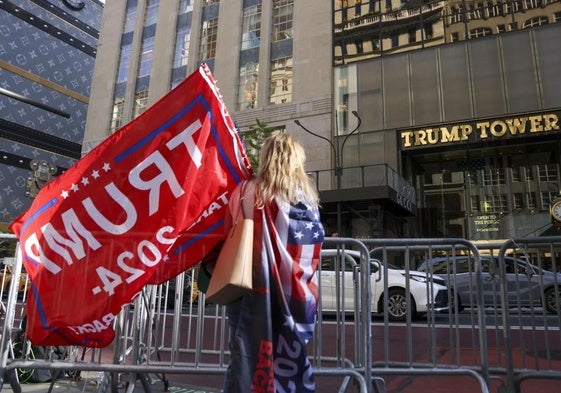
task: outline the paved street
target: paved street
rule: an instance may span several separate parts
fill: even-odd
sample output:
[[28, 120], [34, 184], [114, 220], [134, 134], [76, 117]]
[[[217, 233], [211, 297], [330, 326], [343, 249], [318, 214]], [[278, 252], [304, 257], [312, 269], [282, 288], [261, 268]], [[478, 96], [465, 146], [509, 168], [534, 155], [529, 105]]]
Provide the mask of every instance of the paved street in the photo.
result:
[[[77, 392], [88, 393], [96, 393], [103, 390], [99, 386], [100, 378], [99, 373], [93, 372], [83, 372], [84, 377], [80, 381], [75, 381], [67, 378], [58, 380], [54, 383], [47, 382], [43, 383], [30, 383], [21, 385], [22, 392], [27, 393], [60, 393], [64, 392], [73, 393]], [[170, 381], [167, 391], [164, 384], [159, 380], [154, 380], [149, 383], [149, 392], [154, 393], [164, 392], [177, 393], [219, 393], [221, 389], [209, 387], [192, 385], [187, 383], [182, 383]], [[146, 392], [142, 384], [138, 380], [134, 389], [135, 393]], [[2, 388], [2, 392], [11, 393], [15, 391], [7, 384]], [[124, 392], [127, 386], [126, 384], [121, 384], [118, 390]], [[105, 391], [110, 392], [109, 388]]]
[[[372, 325], [373, 331], [372, 339], [374, 367], [372, 372], [377, 388], [374, 393], [450, 393], [470, 393], [482, 391], [476, 379], [469, 375], [438, 375], [434, 373], [427, 375], [390, 375], [384, 373], [384, 347], [386, 339], [382, 329], [384, 324], [374, 318]], [[168, 390], [155, 374], [151, 374], [147, 390], [138, 380], [135, 385], [134, 393], [146, 392], [203, 393], [218, 393], [223, 380], [222, 375], [176, 374], [165, 374], [169, 384]], [[459, 357], [469, 363], [470, 359], [473, 365], [478, 364], [480, 355], [479, 349], [470, 345], [471, 341], [463, 338], [472, 334], [471, 329], [460, 329], [462, 347], [451, 348], [448, 344], [448, 329], [442, 327], [436, 331], [434, 338], [435, 352], [437, 356], [436, 363], [440, 366], [447, 364], [453, 365], [457, 363]], [[77, 392], [92, 393], [100, 391], [110, 392], [110, 389], [100, 389], [101, 374], [97, 372], [83, 371], [81, 381], [66, 379], [57, 380], [53, 385], [49, 383], [23, 384], [22, 391], [26, 393], [31, 392]], [[392, 324], [389, 339], [392, 358], [407, 362], [408, 345], [405, 332], [406, 326], [402, 324]], [[317, 393], [356, 392], [356, 388], [351, 380], [345, 391], [340, 389], [344, 378], [316, 375]], [[557, 381], [531, 379], [521, 384], [520, 393], [553, 393], [559, 391]], [[416, 362], [431, 364], [428, 359], [430, 355], [424, 343], [426, 336], [425, 330], [419, 327], [419, 333], [413, 336], [414, 345], [411, 354]], [[561, 368], [561, 356], [550, 359], [549, 363], [544, 363], [548, 359], [528, 358], [529, 351], [518, 350], [512, 351], [516, 356], [512, 359], [516, 367], [522, 367], [524, 362], [535, 361], [553, 369]], [[504, 367], [504, 358], [501, 352], [501, 342], [489, 339], [488, 358], [490, 367]], [[490, 392], [504, 392], [504, 382], [494, 376], [490, 383]], [[326, 345], [336, 343], [335, 336], [331, 337], [332, 332], [324, 331]], [[554, 339], [557, 335], [553, 334], [548, 342], [548, 346], [557, 348], [560, 343]], [[127, 384], [121, 381], [118, 392], [125, 392]], [[2, 392], [13, 392], [7, 383]], [[538, 347], [544, 348], [546, 343], [535, 342]], [[538, 338], [532, 334], [534, 341]]]

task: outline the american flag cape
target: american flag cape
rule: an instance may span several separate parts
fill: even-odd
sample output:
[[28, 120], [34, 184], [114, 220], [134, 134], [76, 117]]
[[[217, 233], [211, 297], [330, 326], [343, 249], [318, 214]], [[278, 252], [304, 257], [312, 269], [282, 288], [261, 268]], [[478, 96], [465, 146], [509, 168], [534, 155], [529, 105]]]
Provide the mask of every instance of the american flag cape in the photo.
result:
[[231, 344], [232, 356], [225, 384], [225, 393], [265, 392], [269, 393], [285, 391], [302, 393], [315, 392], [315, 386], [311, 365], [307, 355], [307, 343], [312, 338], [316, 322], [318, 297], [317, 270], [324, 233], [317, 208], [301, 203], [295, 205], [278, 202], [261, 210], [255, 210], [254, 219], [255, 232], [257, 237], [254, 241], [254, 273], [252, 294], [242, 297], [237, 330]]
[[31, 279], [31, 288], [26, 306], [28, 336], [35, 345], [75, 345], [101, 347], [108, 345], [114, 337], [113, 322], [123, 306], [135, 299], [146, 284], [158, 284], [175, 276], [201, 260], [224, 236], [223, 223], [231, 191], [244, 179], [251, 177], [251, 169], [243, 146], [209, 69], [203, 64], [199, 69], [142, 114], [108, 138], [85, 156], [66, 172], [42, 188], [29, 209], [11, 224], [11, 229], [19, 239], [24, 265]]

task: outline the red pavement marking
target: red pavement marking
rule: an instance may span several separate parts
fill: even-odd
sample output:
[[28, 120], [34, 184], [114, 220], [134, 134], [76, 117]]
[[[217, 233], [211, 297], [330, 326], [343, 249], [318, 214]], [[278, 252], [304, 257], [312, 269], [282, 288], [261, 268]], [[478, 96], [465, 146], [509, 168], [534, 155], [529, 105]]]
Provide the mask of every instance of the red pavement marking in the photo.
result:
[[[436, 374], [429, 376], [417, 376], [413, 374], [404, 376], [382, 376], [386, 383], [386, 393], [471, 393], [482, 391], [477, 380], [470, 376], [444, 376]], [[561, 371], [561, 360], [550, 360], [531, 356], [520, 348], [513, 348], [513, 364], [515, 369], [541, 370]], [[478, 349], [462, 348], [450, 351], [446, 348], [437, 348], [435, 352], [441, 355], [437, 361], [437, 365], [453, 365], [458, 364], [458, 358], [461, 364], [472, 366], [480, 363], [480, 355]], [[561, 391], [558, 380], [546, 380], [530, 379], [522, 382], [520, 393], [557, 393]], [[488, 359], [490, 367], [499, 368], [504, 368], [506, 364], [505, 353], [497, 348], [489, 348]], [[490, 382], [490, 392], [498, 392], [500, 387], [506, 383], [506, 379], [492, 378]], [[432, 364], [427, 358], [423, 360], [417, 359], [422, 364]], [[372, 373], [376, 375], [375, 368]]]

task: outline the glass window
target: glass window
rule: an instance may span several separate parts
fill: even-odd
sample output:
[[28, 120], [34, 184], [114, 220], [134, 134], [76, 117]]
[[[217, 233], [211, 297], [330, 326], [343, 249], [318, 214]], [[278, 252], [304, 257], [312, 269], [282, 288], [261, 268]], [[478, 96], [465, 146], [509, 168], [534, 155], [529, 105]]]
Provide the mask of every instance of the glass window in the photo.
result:
[[506, 195], [494, 195], [490, 196], [484, 196], [483, 201], [481, 208], [482, 211], [488, 213], [494, 212], [495, 213], [502, 213], [508, 211], [507, 200]]
[[335, 267], [335, 259], [332, 257], [322, 257], [321, 260], [321, 269], [325, 271], [334, 271]]
[[470, 30], [468, 36], [470, 39], [475, 38], [483, 37], [487, 36], [492, 35], [492, 28], [482, 27]]
[[140, 63], [138, 73], [138, 78], [144, 77], [150, 75], [153, 57], [154, 37], [148, 37], [143, 40], [141, 51]]
[[178, 29], [176, 38], [175, 49], [174, 61], [173, 68], [176, 68], [187, 65], [189, 52], [191, 26], [183, 26]]
[[528, 9], [538, 8], [538, 7], [542, 6], [542, 0], [523, 0], [524, 6]]
[[[472, 265], [471, 258], [457, 258], [456, 261], [456, 273], [458, 274], [465, 273], [469, 273], [473, 271]], [[451, 267], [450, 272], [451, 273], [455, 272], [453, 271]]]
[[199, 61], [202, 62], [205, 60], [215, 57], [216, 46], [218, 25], [218, 18], [202, 22], [201, 30], [201, 34], [199, 50]]
[[505, 8], [505, 12], [509, 14], [516, 12], [518, 12], [520, 9], [520, 4], [519, 0], [514, 0], [510, 1], [507, 1], [503, 3], [503, 5]]
[[130, 66], [131, 57], [132, 51], [132, 47], [130, 43], [121, 47], [121, 51], [119, 61], [119, 65], [117, 79], [117, 84], [121, 83], [126, 82]]
[[537, 166], [538, 168], [539, 181], [542, 182], [550, 182], [557, 181], [558, 177], [557, 165], [553, 164], [543, 164]]
[[260, 43], [261, 23], [261, 4], [260, 4], [245, 8], [243, 12], [242, 27], [242, 35], [241, 48], [242, 50], [251, 48], [258, 47]]
[[125, 23], [123, 33], [133, 32], [134, 28], [137, 9], [137, 1], [135, 0], [133, 1], [129, 1], [127, 2], [127, 6], [125, 18]]
[[483, 181], [483, 185], [494, 185], [505, 184], [504, 168], [493, 168], [492, 169], [488, 169], [481, 171]]
[[535, 17], [528, 20], [524, 22], [523, 27], [523, 28], [527, 28], [540, 26], [548, 24], [548, 18], [544, 16], [539, 16], [541, 17]]
[[416, 29], [411, 29], [408, 31], [409, 43], [413, 43], [416, 42]]
[[279, 59], [271, 62], [271, 68], [269, 92], [270, 100], [269, 99], [270, 104], [278, 104], [291, 102], [292, 90], [292, 84], [293, 68], [292, 64], [293, 60], [291, 56], [286, 58]]
[[292, 38], [293, 33], [293, 0], [274, 0], [273, 3], [272, 37], [272, 42]]
[[519, 167], [514, 167], [510, 169], [511, 174], [511, 178], [513, 182], [520, 182], [522, 179], [521, 172], [521, 168]]
[[522, 210], [524, 207], [524, 198], [522, 193], [514, 193], [512, 194], [513, 200], [513, 209], [520, 210]]
[[343, 270], [348, 272], [352, 272], [354, 267], [353, 260], [350, 258], [345, 258], [345, 254], [342, 254], [338, 256], [327, 256], [321, 258], [321, 264], [322, 270], [329, 271], [334, 271], [338, 268], [337, 272]]
[[493, 201], [494, 211], [499, 213], [503, 213], [508, 211], [507, 199], [506, 195], [502, 194], [504, 195], [494, 195], [493, 197]]
[[135, 96], [133, 108], [135, 118], [145, 111], [147, 108], [148, 104], [148, 91], [144, 90], [146, 91], [141, 91], [136, 93]]
[[[350, 66], [336, 68], [335, 73], [334, 85], [335, 95], [335, 105], [336, 135], [344, 135], [355, 128], [357, 119], [352, 115], [352, 111], [357, 108], [358, 87], [357, 74], [357, 65], [348, 65]], [[363, 87], [367, 88], [367, 83], [363, 82]]]
[[123, 126], [124, 101], [124, 97], [116, 97], [113, 102], [113, 108], [111, 122], [110, 127], [111, 133], [119, 129]]
[[[481, 262], [481, 268], [482, 272], [489, 273], [491, 270], [491, 261], [487, 259], [482, 259]], [[495, 270], [494, 268], [493, 271]]]
[[258, 98], [258, 84], [259, 66], [257, 63], [249, 62], [240, 68], [238, 92], [238, 110], [242, 110], [255, 108], [257, 106]]
[[182, 19], [188, 14], [192, 12], [193, 7], [192, 0], [181, 0], [179, 6], [178, 19], [176, 31], [177, 31], [176, 35], [174, 59], [173, 66], [174, 69], [187, 65], [190, 45], [191, 29], [190, 19]]
[[472, 195], [471, 198], [471, 210], [474, 211], [479, 211], [480, 209], [480, 197], [477, 195]]
[[[449, 260], [446, 260], [442, 261], [438, 261], [435, 263], [433, 263], [433, 273], [435, 274], [446, 275], [451, 274], [454, 272], [452, 262], [453, 264], [453, 260], [447, 261]], [[431, 269], [428, 266], [427, 269]], [[458, 259], [456, 262], [459, 263]]]
[[[361, 0], [356, 0], [355, 3], [355, 14], [356, 16], [360, 16], [361, 14]], [[404, 0], [406, 1], [408, 0]]]
[[354, 45], [356, 54], [360, 54], [364, 53], [363, 45], [362, 40], [358, 39], [360, 40], [355, 40]]
[[553, 192], [548, 191], [544, 192], [541, 192], [540, 196], [541, 198], [541, 211], [545, 211], [549, 210], [551, 202], [556, 197], [559, 195], [557, 192]]
[[[505, 259], [504, 261], [505, 273], [508, 274], [513, 274], [519, 272], [517, 271], [517, 267], [516, 265], [512, 259]], [[500, 262], [498, 260], [497, 262], [497, 266], [500, 266]]]
[[181, 14], [188, 13], [193, 11], [193, 1], [191, 0], [180, 0], [179, 9], [179, 14]]
[[425, 24], [423, 28], [424, 34], [424, 38], [427, 39], [432, 39], [433, 37], [433, 25], [431, 24]]
[[489, 16], [495, 17], [501, 15], [501, 11], [500, 7], [499, 2], [495, 3], [491, 2], [487, 2], [488, 12]]
[[146, 9], [144, 26], [149, 26], [154, 24], [157, 23], [158, 12], [159, 8], [159, 0], [148, 0]]
[[451, 6], [449, 11], [450, 13], [450, 24], [461, 22], [462, 18], [463, 9], [459, 4], [456, 8], [456, 6]]
[[335, 10], [340, 10], [341, 8], [348, 7], [348, 0], [337, 0], [334, 5], [335, 6]]
[[492, 202], [491, 197], [487, 196], [486, 196], [482, 198], [481, 209], [482, 212], [490, 212], [494, 211], [494, 210]]
[[481, 171], [474, 170], [471, 170], [468, 174], [468, 180], [470, 184], [470, 185], [475, 186], [479, 184], [480, 184], [480, 180], [481, 176], [477, 173]]

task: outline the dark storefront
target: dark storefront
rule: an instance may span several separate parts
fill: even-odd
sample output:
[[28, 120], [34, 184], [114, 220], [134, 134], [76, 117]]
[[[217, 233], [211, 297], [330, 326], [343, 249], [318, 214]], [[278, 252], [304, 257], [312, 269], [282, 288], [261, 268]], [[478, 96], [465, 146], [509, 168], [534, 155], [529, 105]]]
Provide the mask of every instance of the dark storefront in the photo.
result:
[[553, 229], [549, 213], [550, 203], [560, 192], [560, 161], [561, 131], [559, 121], [561, 111], [550, 111], [542, 113], [521, 114], [517, 116], [485, 119], [472, 122], [442, 125], [430, 128], [400, 131], [402, 157], [405, 164], [405, 171], [413, 181], [417, 191], [418, 211], [416, 229], [421, 237], [459, 237], [474, 240], [491, 240], [515, 237], [535, 237], [552, 234]]

